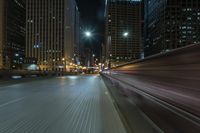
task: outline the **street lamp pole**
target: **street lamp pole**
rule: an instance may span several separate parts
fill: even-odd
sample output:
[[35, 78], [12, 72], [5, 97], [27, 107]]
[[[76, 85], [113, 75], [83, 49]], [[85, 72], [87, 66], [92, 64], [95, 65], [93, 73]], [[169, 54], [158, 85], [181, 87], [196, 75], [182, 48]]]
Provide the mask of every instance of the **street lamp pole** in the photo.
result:
[[[123, 36], [126, 40], [126, 47], [128, 48], [128, 41], [129, 31], [128, 33], [127, 31], [123, 33]], [[131, 57], [129, 57], [131, 53], [129, 55], [130, 50], [131, 49], [127, 49], [127, 57], [124, 58], [126, 58], [125, 61], [126, 63], [127, 59], [129, 62], [129, 58]]]
[[109, 45], [108, 43], [109, 47], [109, 61], [108, 68], [111, 69], [112, 65], [111, 67], [112, 60], [111, 62], [112, 58], [112, 40], [111, 36], [109, 36], [108, 41]]

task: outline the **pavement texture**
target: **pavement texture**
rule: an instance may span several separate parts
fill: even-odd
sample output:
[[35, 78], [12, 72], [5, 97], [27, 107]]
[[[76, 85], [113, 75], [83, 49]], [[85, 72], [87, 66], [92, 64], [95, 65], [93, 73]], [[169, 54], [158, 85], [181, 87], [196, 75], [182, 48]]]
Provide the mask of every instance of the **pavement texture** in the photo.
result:
[[114, 106], [113, 102], [107, 89], [104, 84], [102, 79], [96, 75], [91, 76], [71, 76], [41, 80], [30, 82], [20, 83], [2, 86], [0, 88], [0, 133], [127, 133]]

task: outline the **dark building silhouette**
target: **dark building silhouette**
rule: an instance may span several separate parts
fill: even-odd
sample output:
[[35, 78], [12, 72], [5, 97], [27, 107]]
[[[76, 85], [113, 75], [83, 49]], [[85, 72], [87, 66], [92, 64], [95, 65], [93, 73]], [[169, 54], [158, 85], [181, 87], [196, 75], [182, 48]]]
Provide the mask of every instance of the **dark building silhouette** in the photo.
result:
[[118, 65], [127, 62], [140, 58], [141, 47], [142, 39], [142, 30], [141, 26], [142, 22], [141, 7], [141, 1], [139, 0], [135, 1], [131, 0], [108, 0], [106, 4], [106, 14], [105, 12], [106, 18], [106, 47], [107, 55], [106, 53], [107, 59], [107, 64], [109, 59], [110, 61], [111, 59], [112, 66]]
[[22, 67], [23, 62], [25, 54], [25, 33], [26, 13], [26, 7], [25, 0], [1, 0], [0, 5], [0, 69], [21, 69]]
[[177, 48], [192, 44], [199, 43], [200, 39], [200, 1], [196, 0], [144, 0], [145, 8], [145, 35], [144, 46], [145, 56], [149, 56], [155, 54], [165, 52]]
[[78, 7], [79, 6], [76, 6], [75, 11], [75, 40], [74, 53], [75, 63], [79, 65], [81, 64], [81, 47], [80, 43], [81, 45], [80, 40], [81, 36], [80, 38], [81, 35], [80, 32], [81, 28], [80, 30], [81, 26], [80, 19], [80, 13]]

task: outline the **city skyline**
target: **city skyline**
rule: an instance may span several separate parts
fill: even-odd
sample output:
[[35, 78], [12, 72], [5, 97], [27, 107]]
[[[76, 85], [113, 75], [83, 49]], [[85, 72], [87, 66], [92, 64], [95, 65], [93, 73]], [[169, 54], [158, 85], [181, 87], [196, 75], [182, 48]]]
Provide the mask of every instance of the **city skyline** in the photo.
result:
[[[92, 1], [88, 0], [90, 9], [86, 10], [87, 3], [76, 0], [64, 0], [60, 6], [60, 8], [56, 5], [56, 1], [49, 2], [45, 5], [43, 1], [25, 1], [21, 0], [17, 1], [9, 0], [1, 4], [1, 19], [1, 34], [0, 67], [6, 69], [24, 69], [26, 65], [32, 63], [38, 66], [37, 69], [42, 70], [61, 71], [69, 69], [68, 65], [72, 63], [78, 65], [87, 65], [85, 57], [89, 55], [84, 50], [89, 48], [91, 52], [90, 57], [94, 54], [98, 63], [107, 64], [111, 63], [115, 66], [128, 62], [144, 58], [155, 54], [164, 53], [177, 48], [183, 47], [187, 45], [198, 43], [200, 38], [198, 37], [200, 24], [198, 23], [200, 11], [199, 10], [199, 2], [195, 1], [188, 2], [184, 1], [180, 2], [176, 1], [161, 2], [150, 0], [152, 2], [136, 0], [138, 1], [127, 0], [123, 1], [119, 0], [113, 1]], [[87, 30], [92, 35], [89, 38], [84, 35]], [[12, 23], [7, 23], [3, 20], [8, 20], [13, 19]], [[23, 20], [24, 12], [26, 12], [26, 21]], [[97, 29], [87, 28], [96, 25]], [[11, 12], [10, 9], [13, 6], [17, 7]], [[24, 40], [26, 37], [26, 43]]]
[[200, 133], [200, 29], [200, 0], [0, 0], [0, 133]]

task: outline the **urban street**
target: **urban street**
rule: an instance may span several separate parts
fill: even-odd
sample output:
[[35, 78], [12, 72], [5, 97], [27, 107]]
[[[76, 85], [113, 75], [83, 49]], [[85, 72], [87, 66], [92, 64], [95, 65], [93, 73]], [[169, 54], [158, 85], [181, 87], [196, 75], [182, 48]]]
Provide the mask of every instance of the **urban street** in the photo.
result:
[[96, 75], [91, 76], [73, 76], [54, 78], [32, 81], [24, 82], [15, 84], [7, 85], [0, 87], [0, 133], [15, 133], [13, 132], [22, 133], [75, 133], [127, 133], [123, 125], [115, 108], [112, 100], [107, 89], [104, 84], [100, 76]]
[[0, 0], [0, 133], [200, 133], [200, 35], [200, 0]]

